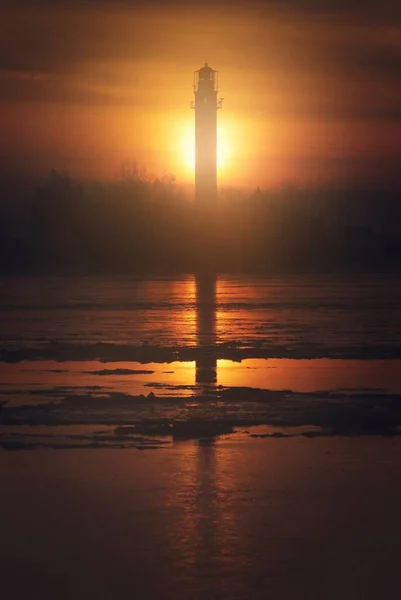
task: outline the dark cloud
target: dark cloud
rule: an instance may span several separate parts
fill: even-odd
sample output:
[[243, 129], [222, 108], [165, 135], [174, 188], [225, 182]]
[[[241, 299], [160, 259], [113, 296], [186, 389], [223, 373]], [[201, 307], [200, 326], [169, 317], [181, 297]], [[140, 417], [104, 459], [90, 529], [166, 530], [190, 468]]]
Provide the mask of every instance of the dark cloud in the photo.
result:
[[87, 105], [128, 105], [133, 107], [140, 105], [140, 98], [132, 91], [126, 91], [122, 92], [117, 89], [85, 84], [84, 80], [75, 79], [64, 74], [35, 72], [3, 71], [0, 75], [0, 101], [22, 101], [46, 103], [53, 103]]
[[81, 62], [107, 58], [111, 60], [125, 56], [138, 56], [137, 47], [137, 35], [134, 22], [130, 22], [131, 28], [124, 24], [121, 18], [116, 19], [102, 13], [82, 13], [55, 11], [42, 13], [10, 14], [8, 20], [0, 26], [0, 68], [12, 70], [56, 72]]
[[320, 40], [315, 44], [311, 44], [306, 53], [306, 60], [309, 64], [311, 70], [325, 72], [334, 76], [340, 76], [350, 79], [393, 82], [397, 85], [401, 85], [401, 44], [396, 46], [383, 40], [376, 42], [369, 39], [341, 40], [341, 34], [338, 39]]
[[393, 23], [401, 18], [401, 6], [397, 0], [336, 0], [3, 0], [3, 5], [14, 10], [37, 11], [43, 9], [57, 11], [69, 10], [86, 11], [98, 11], [137, 10], [150, 9], [160, 14], [179, 9], [183, 14], [189, 12], [208, 12], [221, 9], [229, 14], [236, 10], [247, 14], [256, 11], [260, 13], [290, 13], [303, 15], [309, 18], [317, 17], [322, 18], [345, 17], [359, 22], [374, 19], [375, 25], [380, 22]]
[[[210, 19], [197, 21], [195, 11], [193, 21], [187, 10], [177, 11], [177, 6], [190, 8], [194, 11], [209, 4], [195, 0], [169, 2], [161, 0], [105, 0], [101, 1], [87, 0], [19, 0], [6, 11], [0, 29], [0, 69], [54, 73], [74, 69], [81, 61], [146, 59], [158, 56], [162, 59], [168, 54], [179, 60], [182, 56], [182, 45], [176, 42], [180, 39], [188, 52], [192, 54], [201, 37], [207, 35], [212, 49], [225, 45], [238, 62], [251, 61], [264, 65], [271, 51], [279, 68], [291, 68], [291, 60], [297, 63], [296, 68], [316, 68], [358, 77], [362, 74], [369, 74], [373, 79], [396, 76], [400, 68], [401, 45], [379, 45], [371, 39], [373, 33], [385, 20], [395, 29], [401, 29], [401, 5], [393, 0], [383, 0], [379, 3], [375, 0], [270, 0], [254, 0], [249, 2], [217, 0], [209, 3]], [[252, 7], [258, 10], [260, 19], [255, 20], [256, 28], [249, 34], [245, 20], [242, 33], [238, 27], [230, 42], [226, 40], [226, 33], [230, 34], [235, 16], [235, 8], [243, 10], [245, 18], [252, 20]], [[277, 40], [271, 32], [278, 15], [270, 11], [282, 11], [282, 23], [289, 21], [293, 24], [293, 31], [288, 30], [282, 38]], [[144, 30], [141, 20], [146, 8], [154, 20], [154, 28]], [[223, 12], [224, 21], [216, 13], [224, 6], [231, 6], [230, 13]], [[326, 28], [336, 29], [335, 35], [317, 35]], [[349, 39], [351, 27], [355, 27], [355, 39]], [[362, 43], [359, 38], [363, 27], [366, 35]], [[314, 23], [315, 18], [326, 17], [324, 22]], [[338, 24], [335, 19], [345, 15], [345, 19]], [[257, 41], [259, 53], [252, 49]], [[242, 43], [243, 53], [238, 52]], [[24, 5], [25, 10], [16, 10]], [[304, 19], [297, 23], [296, 18]]]
[[109, 6], [114, 8], [119, 6], [136, 8], [145, 5], [151, 5], [164, 7], [175, 6], [187, 7], [218, 6], [237, 6], [246, 9], [250, 6], [269, 7], [284, 7], [309, 12], [313, 11], [324, 12], [361, 12], [372, 8], [389, 9], [396, 11], [399, 7], [397, 0], [381, 0], [380, 4], [377, 0], [22, 0], [12, 1], [4, 1], [11, 6], [29, 6], [33, 8], [40, 6], [65, 7], [74, 6], [85, 7], [100, 7]]

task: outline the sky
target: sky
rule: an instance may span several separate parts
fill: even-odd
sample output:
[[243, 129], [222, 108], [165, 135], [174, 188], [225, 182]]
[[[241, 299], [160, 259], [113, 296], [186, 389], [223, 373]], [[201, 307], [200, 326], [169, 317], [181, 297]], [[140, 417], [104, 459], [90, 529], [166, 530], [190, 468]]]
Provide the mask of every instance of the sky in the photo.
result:
[[396, 185], [400, 184], [401, 128], [401, 4], [395, 0], [315, 0], [183, 1], [41, 0], [3, 0], [0, 27], [0, 174], [46, 173], [51, 168], [66, 169], [78, 177], [104, 179], [117, 177], [123, 160], [133, 159], [155, 172], [172, 171], [180, 182], [189, 183], [193, 178], [194, 113], [191, 109], [193, 72], [207, 62], [219, 72], [219, 94], [225, 101], [218, 115], [219, 185], [271, 187], [288, 181], [298, 185]]

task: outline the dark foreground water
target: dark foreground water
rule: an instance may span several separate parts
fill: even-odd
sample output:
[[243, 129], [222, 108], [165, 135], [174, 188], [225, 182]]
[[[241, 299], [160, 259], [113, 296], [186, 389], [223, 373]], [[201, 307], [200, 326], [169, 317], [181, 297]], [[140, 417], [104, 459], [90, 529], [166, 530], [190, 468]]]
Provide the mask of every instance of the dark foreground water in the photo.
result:
[[240, 600], [273, 598], [277, 600], [373, 600], [398, 597], [401, 532], [399, 473], [401, 438], [375, 437], [336, 437], [313, 439], [253, 439], [239, 434], [205, 445], [193, 441], [178, 443], [166, 450], [43, 450], [0, 453], [0, 499], [1, 513], [0, 576], [2, 597], [16, 599], [73, 600], [129, 598], [159, 600]]

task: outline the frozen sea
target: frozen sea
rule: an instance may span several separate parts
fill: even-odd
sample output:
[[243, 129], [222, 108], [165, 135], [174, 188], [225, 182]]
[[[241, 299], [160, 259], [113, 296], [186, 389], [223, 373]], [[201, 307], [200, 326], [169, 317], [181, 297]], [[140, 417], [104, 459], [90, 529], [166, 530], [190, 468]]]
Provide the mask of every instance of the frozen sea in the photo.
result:
[[[3, 446], [70, 444], [122, 444], [135, 443], [130, 434], [193, 435], [196, 424], [203, 423], [197, 435], [213, 436], [212, 423], [218, 423], [216, 434], [230, 432], [233, 428], [258, 426], [279, 427], [300, 426], [323, 427], [326, 433], [333, 430], [380, 432], [398, 427], [398, 400], [401, 390], [401, 278], [396, 274], [385, 275], [311, 276], [264, 278], [189, 276], [138, 279], [134, 278], [66, 277], [6, 278], [1, 280], [0, 309], [0, 419]], [[70, 426], [95, 426], [84, 435], [57, 438], [57, 428], [46, 441], [40, 426]], [[114, 428], [95, 438], [96, 425], [120, 427], [118, 437]], [[191, 427], [184, 433], [186, 421]]]

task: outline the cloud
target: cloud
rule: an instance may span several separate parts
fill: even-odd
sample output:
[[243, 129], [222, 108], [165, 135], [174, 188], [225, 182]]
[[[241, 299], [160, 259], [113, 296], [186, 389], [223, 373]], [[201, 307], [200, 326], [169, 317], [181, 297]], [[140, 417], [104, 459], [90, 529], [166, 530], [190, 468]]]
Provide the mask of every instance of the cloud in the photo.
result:
[[[146, 5], [160, 6], [165, 8], [173, 6], [199, 8], [206, 5], [219, 6], [234, 6], [243, 7], [246, 11], [249, 6], [254, 6], [270, 8], [279, 7], [284, 7], [306, 12], [325, 12], [329, 13], [346, 12], [362, 12], [378, 6], [377, 0], [21, 0], [11, 1], [7, 2], [11, 6], [24, 7], [50, 6], [58, 8], [73, 6], [87, 9], [93, 7], [118, 7], [137, 8]], [[400, 4], [395, 0], [381, 0], [379, 10], [388, 9], [397, 10]]]
[[[304, 57], [317, 66], [321, 63], [327, 69], [341, 67], [346, 74], [348, 64], [355, 74], [358, 69], [378, 75], [395, 73], [400, 63], [400, 44], [393, 41], [393, 47], [386, 47], [388, 31], [382, 31], [385, 21], [391, 29], [394, 40], [399, 37], [401, 26], [401, 10], [395, 0], [382, 0], [379, 11], [375, 0], [336, 0], [282, 0], [249, 2], [217, 0], [205, 15], [198, 15], [200, 7], [206, 5], [197, 1], [167, 2], [154, 0], [92, 1], [21, 0], [5, 11], [0, 31], [0, 69], [55, 73], [78, 69], [81, 62], [94, 62], [102, 60], [125, 60], [165, 58], [169, 56], [182, 61], [189, 55], [203, 54], [206, 49], [214, 55], [231, 54], [233, 62], [261, 65], [276, 57], [279, 66], [288, 67], [291, 59], [302, 67]], [[382, 39], [380, 45], [376, 41], [380, 30]], [[233, 9], [228, 13], [222, 8], [229, 5]], [[17, 10], [22, 4], [26, 7], [25, 11]], [[240, 10], [243, 14], [239, 16], [234, 9]]]

